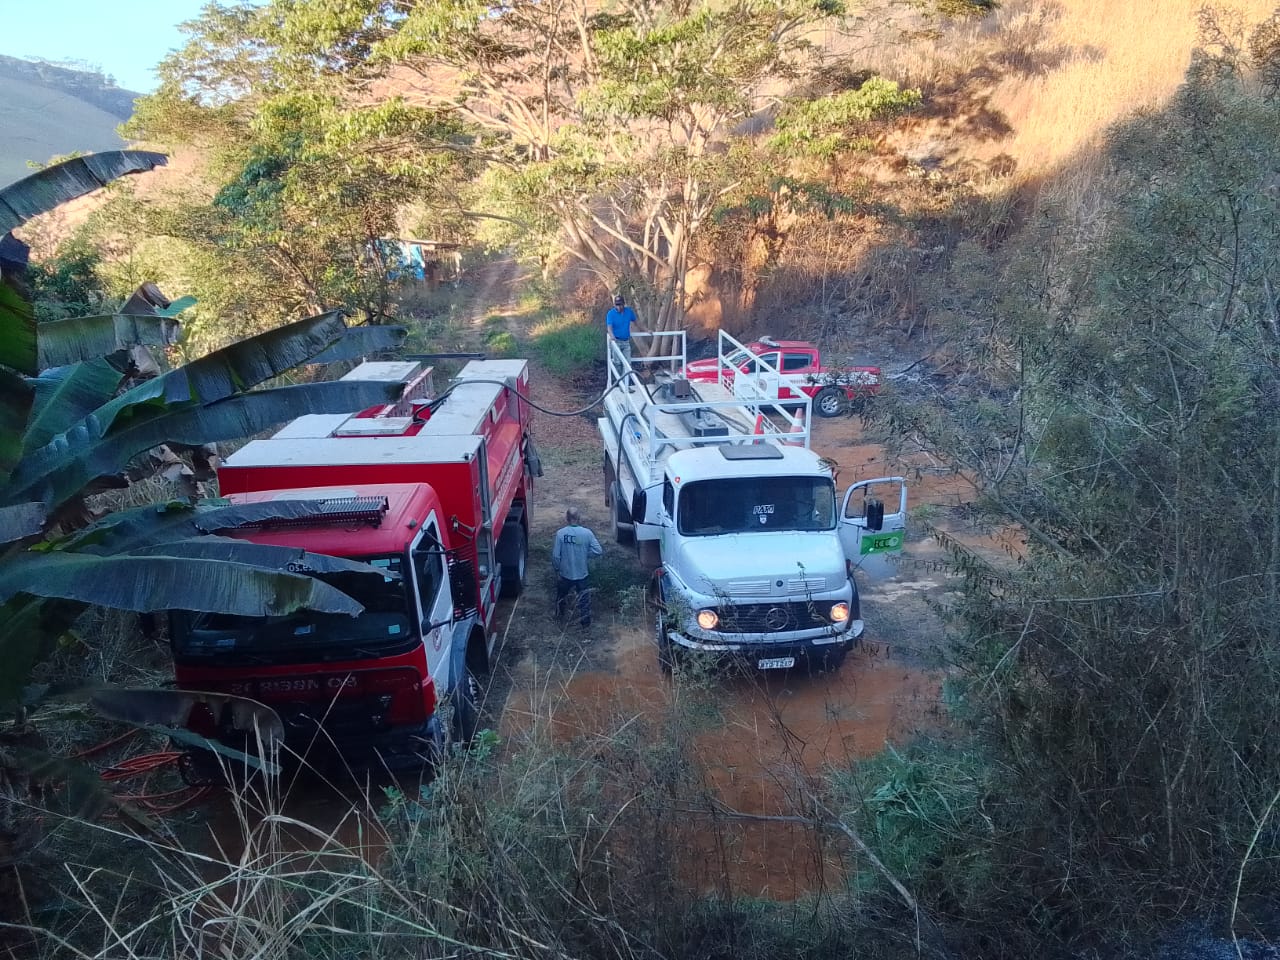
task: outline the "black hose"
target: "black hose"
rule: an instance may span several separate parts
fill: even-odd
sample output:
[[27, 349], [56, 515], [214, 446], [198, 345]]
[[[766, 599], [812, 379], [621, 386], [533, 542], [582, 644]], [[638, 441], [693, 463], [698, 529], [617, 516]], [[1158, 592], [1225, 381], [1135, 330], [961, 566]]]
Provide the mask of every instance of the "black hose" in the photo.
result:
[[502, 386], [510, 390], [535, 409], [552, 416], [563, 417], [576, 417], [599, 405], [610, 392], [619, 388], [628, 378], [635, 378], [651, 401], [652, 397], [635, 371], [631, 370], [588, 404], [579, 409], [570, 411], [557, 411], [542, 406], [535, 402], [505, 381], [493, 379], [471, 378], [455, 383], [439, 396], [429, 401], [426, 406], [427, 411], [433, 411], [459, 386], [470, 383], [484, 383]]

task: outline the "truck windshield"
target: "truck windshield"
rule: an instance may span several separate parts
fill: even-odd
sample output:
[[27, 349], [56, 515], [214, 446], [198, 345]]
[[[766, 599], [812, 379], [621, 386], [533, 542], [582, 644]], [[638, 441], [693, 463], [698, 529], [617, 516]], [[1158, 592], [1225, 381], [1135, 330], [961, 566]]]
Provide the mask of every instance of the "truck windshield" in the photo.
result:
[[196, 657], [235, 656], [243, 655], [285, 660], [332, 659], [349, 656], [360, 658], [381, 647], [400, 647], [413, 636], [410, 601], [402, 578], [402, 556], [357, 558], [387, 571], [390, 576], [380, 581], [373, 576], [348, 573], [324, 574], [321, 579], [357, 600], [366, 610], [356, 618], [303, 611], [280, 617], [248, 617], [214, 613], [174, 611], [171, 619], [173, 641], [177, 654]]
[[679, 532], [683, 535], [694, 536], [771, 531], [822, 531], [834, 529], [836, 522], [833, 480], [816, 477], [746, 477], [690, 482], [681, 489], [677, 511]]

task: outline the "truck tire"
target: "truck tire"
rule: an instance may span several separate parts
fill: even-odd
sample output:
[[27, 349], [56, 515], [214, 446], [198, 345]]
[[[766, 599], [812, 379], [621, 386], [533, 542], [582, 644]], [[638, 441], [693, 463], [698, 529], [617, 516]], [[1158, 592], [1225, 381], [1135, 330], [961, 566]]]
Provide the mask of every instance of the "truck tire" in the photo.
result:
[[844, 391], [836, 387], [828, 387], [822, 389], [814, 397], [812, 406], [814, 411], [820, 416], [827, 418], [835, 417], [845, 412], [848, 408], [848, 398]]
[[604, 505], [607, 507], [613, 507], [615, 500], [615, 488], [616, 474], [608, 455], [609, 454], [605, 454], [602, 461], [602, 468], [604, 483]]
[[477, 679], [469, 668], [464, 668], [464, 673], [452, 695], [453, 707], [451, 737], [453, 742], [465, 748], [470, 747], [479, 728], [480, 718], [479, 702], [480, 696], [480, 688]]
[[675, 653], [674, 646], [667, 633], [666, 618], [660, 611], [656, 616], [656, 632], [657, 658], [660, 671], [665, 676], [671, 676], [675, 665]]
[[623, 502], [620, 486], [616, 481], [612, 488], [613, 506], [611, 512], [613, 534], [617, 543], [625, 545], [631, 543], [634, 538], [634, 528], [628, 508]]
[[501, 581], [500, 596], [512, 598], [520, 595], [525, 585], [528, 553], [527, 538], [523, 525], [518, 523], [506, 525], [499, 539], [497, 547], [497, 557], [501, 570]]

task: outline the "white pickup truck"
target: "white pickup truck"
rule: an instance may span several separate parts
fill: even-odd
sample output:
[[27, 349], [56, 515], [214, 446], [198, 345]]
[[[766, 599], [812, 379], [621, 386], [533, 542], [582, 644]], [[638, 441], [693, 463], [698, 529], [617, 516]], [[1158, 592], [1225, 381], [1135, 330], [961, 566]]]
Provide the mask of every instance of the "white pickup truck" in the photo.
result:
[[[834, 670], [864, 631], [854, 571], [901, 548], [905, 528], [906, 488], [903, 478], [878, 478], [853, 484], [838, 503], [831, 467], [809, 448], [810, 403], [795, 411], [779, 405], [779, 372], [763, 361], [755, 373], [735, 375], [731, 383], [690, 383], [685, 376], [684, 333], [658, 334], [671, 348], [630, 362], [610, 343], [607, 367], [610, 387], [624, 378], [634, 388], [608, 391], [598, 425], [603, 443], [606, 496], [619, 542], [634, 538], [641, 561], [654, 566], [659, 595], [656, 637], [660, 666], [668, 671], [680, 650], [736, 657], [763, 671], [800, 665]], [[892, 512], [869, 493], [887, 484], [897, 489]], [[646, 364], [665, 369], [650, 385], [641, 384], [637, 371]], [[744, 348], [733, 337], [721, 332], [719, 348], [723, 357]]]

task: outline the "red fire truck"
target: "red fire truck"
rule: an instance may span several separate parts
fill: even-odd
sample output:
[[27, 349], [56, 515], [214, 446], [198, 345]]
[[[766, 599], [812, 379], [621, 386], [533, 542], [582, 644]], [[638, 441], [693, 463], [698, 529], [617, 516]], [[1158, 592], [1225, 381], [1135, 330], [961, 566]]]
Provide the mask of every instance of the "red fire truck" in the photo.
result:
[[[402, 381], [406, 386], [400, 402], [347, 416], [310, 415], [295, 420], [268, 439], [250, 442], [219, 469], [220, 492], [233, 503], [248, 504], [274, 500], [311, 500], [306, 518], [255, 522], [220, 534], [363, 562], [387, 571], [382, 583], [369, 574], [327, 573], [320, 576], [360, 602], [365, 611], [355, 618], [302, 613], [275, 619], [174, 612], [171, 630], [178, 686], [246, 696], [272, 706], [285, 722], [287, 751], [314, 760], [336, 753], [347, 765], [392, 768], [428, 758], [449, 739], [469, 740], [477, 727], [477, 693], [490, 667], [496, 636], [494, 617], [498, 596], [518, 596], [525, 579], [529, 511], [534, 477], [541, 473], [529, 434], [528, 367], [524, 360], [472, 360], [439, 397], [431, 398], [430, 370], [413, 363], [364, 363], [347, 377]], [[243, 734], [211, 729], [195, 732], [243, 748]]]

